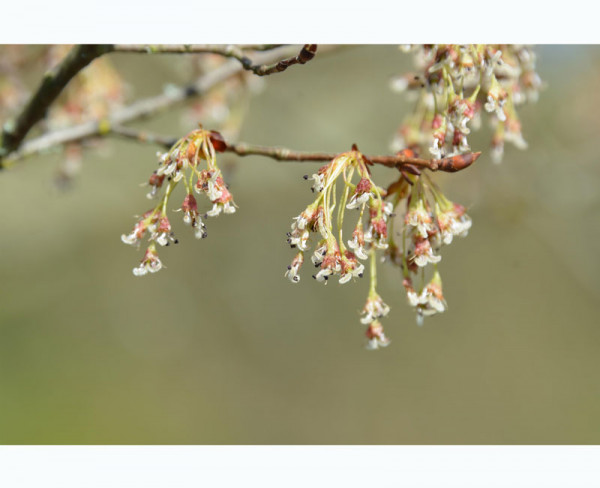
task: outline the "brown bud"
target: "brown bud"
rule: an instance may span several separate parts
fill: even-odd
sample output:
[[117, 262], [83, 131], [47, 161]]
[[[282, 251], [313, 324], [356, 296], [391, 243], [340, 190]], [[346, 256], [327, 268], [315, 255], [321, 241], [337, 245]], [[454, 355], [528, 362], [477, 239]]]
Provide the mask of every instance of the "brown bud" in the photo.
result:
[[222, 135], [219, 132], [215, 131], [210, 131], [209, 134], [209, 138], [214, 148], [217, 152], [224, 152], [227, 148], [227, 144], [224, 139]]

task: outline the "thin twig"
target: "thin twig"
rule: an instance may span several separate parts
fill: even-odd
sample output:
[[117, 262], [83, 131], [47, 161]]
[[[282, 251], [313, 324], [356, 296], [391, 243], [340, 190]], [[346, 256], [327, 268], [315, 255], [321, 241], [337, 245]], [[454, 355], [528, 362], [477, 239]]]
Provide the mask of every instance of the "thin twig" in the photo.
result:
[[[440, 159], [425, 159], [413, 157], [402, 153], [392, 156], [365, 156], [368, 161], [374, 164], [381, 165], [392, 168], [402, 169], [407, 166], [411, 166], [436, 171], [454, 172], [464, 169], [472, 164], [480, 156], [481, 152], [477, 152]], [[258, 155], [284, 162], [320, 162], [331, 161], [340, 154], [334, 153], [310, 152], [299, 152], [285, 148], [254, 145], [239, 142], [237, 143], [227, 143], [226, 152], [230, 152], [240, 156]], [[164, 147], [169, 148], [177, 142], [176, 138], [158, 135], [148, 132], [120, 126], [115, 126], [111, 129], [114, 134], [141, 142], [153, 143]]]
[[135, 129], [118, 125], [113, 125], [111, 129], [111, 133], [129, 140], [133, 140], [144, 143], [154, 144], [166, 148], [170, 148], [177, 142], [177, 138], [162, 135], [147, 131]]
[[[469, 166], [480, 156], [481, 152], [471, 153], [440, 159], [433, 159], [429, 160], [405, 155], [400, 152], [396, 155], [390, 156], [365, 156], [367, 160], [371, 163], [388, 167], [401, 169], [405, 166], [411, 166], [423, 168], [435, 171], [455, 172], [464, 169]], [[297, 162], [306, 161], [330, 161], [339, 155], [334, 153], [299, 152], [285, 148], [261, 146], [242, 143], [228, 144], [226, 151], [234, 153], [240, 156], [255, 155], [265, 156], [280, 161], [293, 161]]]
[[137, 45], [117, 44], [112, 46], [115, 52], [133, 53], [170, 54], [187, 54], [210, 53], [232, 58], [236, 59], [240, 62], [244, 69], [248, 70], [259, 76], [264, 76], [282, 71], [295, 64], [304, 64], [312, 59], [315, 55], [318, 46], [311, 44], [307, 44], [303, 46], [298, 55], [284, 59], [272, 64], [264, 64], [256, 63], [244, 53], [244, 50], [271, 50], [277, 47], [276, 45], [250, 46], [226, 45]]
[[[4, 124], [0, 146], [0, 158], [7, 155], [18, 148], [32, 127], [45, 116], [48, 109], [72, 78], [81, 70], [96, 58], [110, 51], [110, 46], [100, 45], [81, 45], [73, 48], [60, 64], [46, 74], [40, 85], [17, 118]], [[3, 167], [0, 159], [0, 169]]]

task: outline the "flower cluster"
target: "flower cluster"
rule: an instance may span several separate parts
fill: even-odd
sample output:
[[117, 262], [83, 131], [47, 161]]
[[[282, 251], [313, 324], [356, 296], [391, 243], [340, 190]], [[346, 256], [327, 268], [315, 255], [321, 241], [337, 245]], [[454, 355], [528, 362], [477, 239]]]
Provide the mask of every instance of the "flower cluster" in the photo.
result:
[[[388, 224], [392, 211], [392, 204], [383, 200], [387, 192], [372, 181], [368, 159], [354, 146], [351, 151], [340, 154], [310, 177], [304, 176], [313, 182], [312, 190], [317, 196], [293, 221], [286, 238], [290, 246], [299, 250], [284, 275], [294, 284], [300, 281], [299, 271], [305, 260], [304, 253], [311, 252], [310, 259], [316, 270], [312, 277], [317, 281], [326, 284], [335, 276], [341, 285], [364, 276], [365, 266], [361, 261], [371, 258], [371, 288], [361, 321], [369, 326], [367, 333], [370, 348], [386, 346], [389, 342], [378, 320], [389, 312], [389, 307], [385, 305], [375, 290], [375, 251], [388, 249]], [[344, 240], [343, 225], [348, 210], [358, 212], [351, 239]], [[338, 184], [342, 186], [341, 197], [337, 190]]]
[[[178, 242], [174, 235], [167, 213], [168, 203], [174, 189], [181, 180], [185, 186], [186, 194], [179, 209], [183, 214], [183, 222], [193, 229], [195, 237], [200, 239], [207, 236], [206, 227], [203, 218], [217, 216], [222, 213], [229, 214], [235, 212], [236, 208], [232, 196], [223, 180], [221, 173], [216, 161], [216, 152], [225, 151], [226, 145], [219, 132], [205, 130], [201, 128], [190, 133], [175, 143], [170, 150], [163, 154], [158, 154], [159, 162], [158, 169], [153, 172], [148, 181], [150, 190], [147, 196], [150, 200], [156, 198], [165, 187], [157, 205], [143, 214], [138, 220], [130, 234], [120, 236], [123, 242], [132, 245], [137, 245], [147, 236], [150, 243], [139, 266], [133, 269], [134, 275], [139, 276], [159, 271], [163, 266], [157, 254], [156, 245], [163, 246]], [[198, 210], [198, 204], [194, 192], [206, 196], [213, 207], [202, 216]]]
[[495, 162], [501, 161], [506, 140], [522, 150], [527, 146], [521, 132], [521, 125], [516, 108], [527, 101], [536, 102], [542, 83], [535, 70], [535, 55], [529, 47], [512, 45], [422, 45], [407, 47], [407, 51], [415, 52], [416, 63], [421, 72], [395, 78], [392, 82], [392, 89], [418, 91], [418, 99], [414, 110], [405, 120], [399, 129], [394, 143], [395, 149], [410, 148], [420, 148], [424, 154], [426, 149], [436, 159], [471, 151], [467, 138], [471, 130], [479, 127], [482, 112], [489, 114], [494, 133], [492, 140], [492, 157]]
[[[367, 325], [368, 349], [376, 349], [387, 346], [390, 342], [380, 321], [391, 311], [377, 292], [377, 252], [381, 253], [385, 261], [391, 262], [402, 269], [408, 301], [415, 310], [419, 324], [423, 323], [423, 317], [442, 312], [446, 309], [441, 279], [437, 266], [441, 259], [441, 246], [450, 244], [455, 236], [466, 237], [472, 223], [463, 206], [449, 201], [428, 175], [413, 167], [409, 173], [401, 166], [399, 179], [384, 189], [374, 183], [369, 167], [373, 163], [354, 146], [352, 151], [340, 154], [311, 176], [305, 174], [305, 179], [310, 180], [315, 198], [293, 221], [287, 236], [287, 243], [298, 251], [284, 275], [294, 284], [300, 282], [300, 272], [307, 252], [316, 270], [312, 277], [325, 285], [335, 276], [341, 285], [365, 274], [365, 266], [361, 261], [369, 260], [370, 287], [366, 303], [362, 310], [361, 323]], [[353, 227], [346, 225], [346, 231], [352, 229], [351, 238], [344, 239], [343, 226], [348, 220], [348, 211], [359, 214]], [[415, 150], [405, 150], [400, 155], [416, 158]], [[433, 268], [430, 281], [424, 280], [430, 264]], [[342, 185], [342, 190], [338, 192], [337, 186]]]
[[[437, 264], [442, 260], [441, 252], [442, 246], [452, 244], [454, 237], [466, 237], [472, 223], [463, 206], [450, 201], [427, 174], [419, 175], [403, 175], [399, 181], [388, 189], [388, 195], [396, 204], [395, 210], [399, 217], [390, 223], [392, 232], [386, 257], [402, 269], [408, 302], [416, 310], [418, 323], [422, 325], [423, 317], [446, 311], [446, 304], [442, 292], [442, 283]], [[424, 277], [430, 264], [433, 269], [431, 280], [427, 282]], [[419, 282], [418, 292], [412, 283]], [[404, 211], [399, 210], [404, 207]]]

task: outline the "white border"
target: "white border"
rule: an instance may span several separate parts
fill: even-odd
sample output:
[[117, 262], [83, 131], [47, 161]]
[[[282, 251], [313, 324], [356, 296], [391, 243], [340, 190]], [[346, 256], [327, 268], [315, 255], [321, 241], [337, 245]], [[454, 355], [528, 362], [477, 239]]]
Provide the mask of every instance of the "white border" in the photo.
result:
[[597, 43], [600, 39], [593, 3], [581, 0], [571, 0], [566, 4], [519, 0], [464, 0], [453, 2], [439, 0], [394, 2], [390, 0], [370, 0], [366, 2], [351, 2], [339, 0], [306, 0], [295, 2], [276, 0], [204, 0], [200, 1], [164, 0], [91, 0], [83, 2], [79, 0], [8, 0], [2, 4], [2, 25], [0, 41], [4, 43], [233, 43], [355, 43], [382, 44], [447, 42], [528, 43]]
[[376, 446], [372, 447], [358, 446], [281, 446], [186, 446], [86, 446], [8, 447], [0, 447], [0, 487], [69, 488], [101, 488], [164, 487], [173, 488], [230, 486], [235, 487], [345, 487], [494, 488], [534, 487], [555, 488], [597, 487], [600, 482], [600, 447], [579, 446], [564, 447], [542, 446], [445, 446]]

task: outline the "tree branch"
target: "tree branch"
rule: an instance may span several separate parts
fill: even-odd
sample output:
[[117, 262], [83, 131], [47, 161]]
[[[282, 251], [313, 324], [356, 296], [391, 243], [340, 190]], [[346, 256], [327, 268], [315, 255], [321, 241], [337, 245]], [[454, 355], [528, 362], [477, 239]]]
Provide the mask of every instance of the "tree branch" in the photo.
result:
[[[67, 128], [51, 131], [36, 138], [23, 143], [17, 151], [18, 145], [14, 147], [11, 154], [0, 161], [0, 169], [16, 161], [36, 154], [62, 144], [81, 141], [87, 138], [109, 134], [113, 125], [121, 125], [136, 120], [148, 117], [191, 98], [203, 95], [215, 86], [229, 78], [241, 72], [243, 68], [237, 60], [232, 60], [206, 74], [190, 85], [171, 89], [162, 94], [137, 101], [126, 107], [116, 110], [107, 119], [90, 121]], [[297, 48], [288, 46], [260, 53], [256, 56], [260, 63], [271, 64], [282, 57], [290, 56]]]
[[[440, 159], [426, 159], [414, 157], [401, 152], [393, 156], [365, 156], [369, 162], [392, 168], [402, 169], [414, 167], [436, 171], [455, 172], [466, 168], [477, 160], [481, 152], [471, 153]], [[230, 152], [240, 156], [258, 155], [284, 162], [324, 162], [333, 160], [340, 153], [302, 152], [295, 151], [285, 148], [254, 145], [240, 142], [236, 143], [227, 143], [226, 152]], [[120, 126], [114, 126], [111, 131], [117, 135], [140, 142], [153, 143], [167, 148], [171, 147], [177, 142], [176, 138], [158, 135], [148, 132]]]
[[244, 47], [235, 45], [160, 45], [156, 46], [150, 45], [137, 45], [117, 44], [112, 47], [115, 52], [157, 54], [187, 54], [210, 53], [232, 58], [238, 60], [246, 71], [248, 70], [259, 76], [264, 76], [286, 70], [290, 66], [297, 64], [304, 64], [313, 58], [317, 49], [317, 45], [311, 44], [304, 45], [299, 54], [290, 58], [284, 59], [272, 64], [255, 64], [249, 57], [244, 54], [244, 49], [260, 50], [262, 51], [274, 49], [278, 45], [248, 46]]
[[[110, 46], [102, 45], [81, 45], [73, 48], [60, 64], [46, 74], [37, 90], [31, 97], [24, 109], [16, 119], [8, 122], [4, 125], [0, 145], [0, 158], [4, 157], [13, 151], [17, 149], [32, 127], [45, 116], [47, 110], [74, 76], [96, 58], [110, 51]], [[0, 169], [3, 167], [0, 159]]]
[[[440, 159], [426, 159], [414, 157], [401, 152], [393, 156], [365, 156], [367, 160], [371, 163], [392, 168], [403, 169], [410, 166], [435, 171], [455, 172], [464, 169], [474, 163], [482, 152], [471, 153]], [[295, 151], [285, 148], [261, 146], [242, 143], [228, 143], [225, 151], [234, 153], [240, 156], [255, 155], [259, 155], [269, 157], [278, 161], [293, 161], [297, 162], [308, 161], [318, 162], [319, 161], [330, 161], [339, 155], [334, 153], [306, 152], [301, 152]]]

